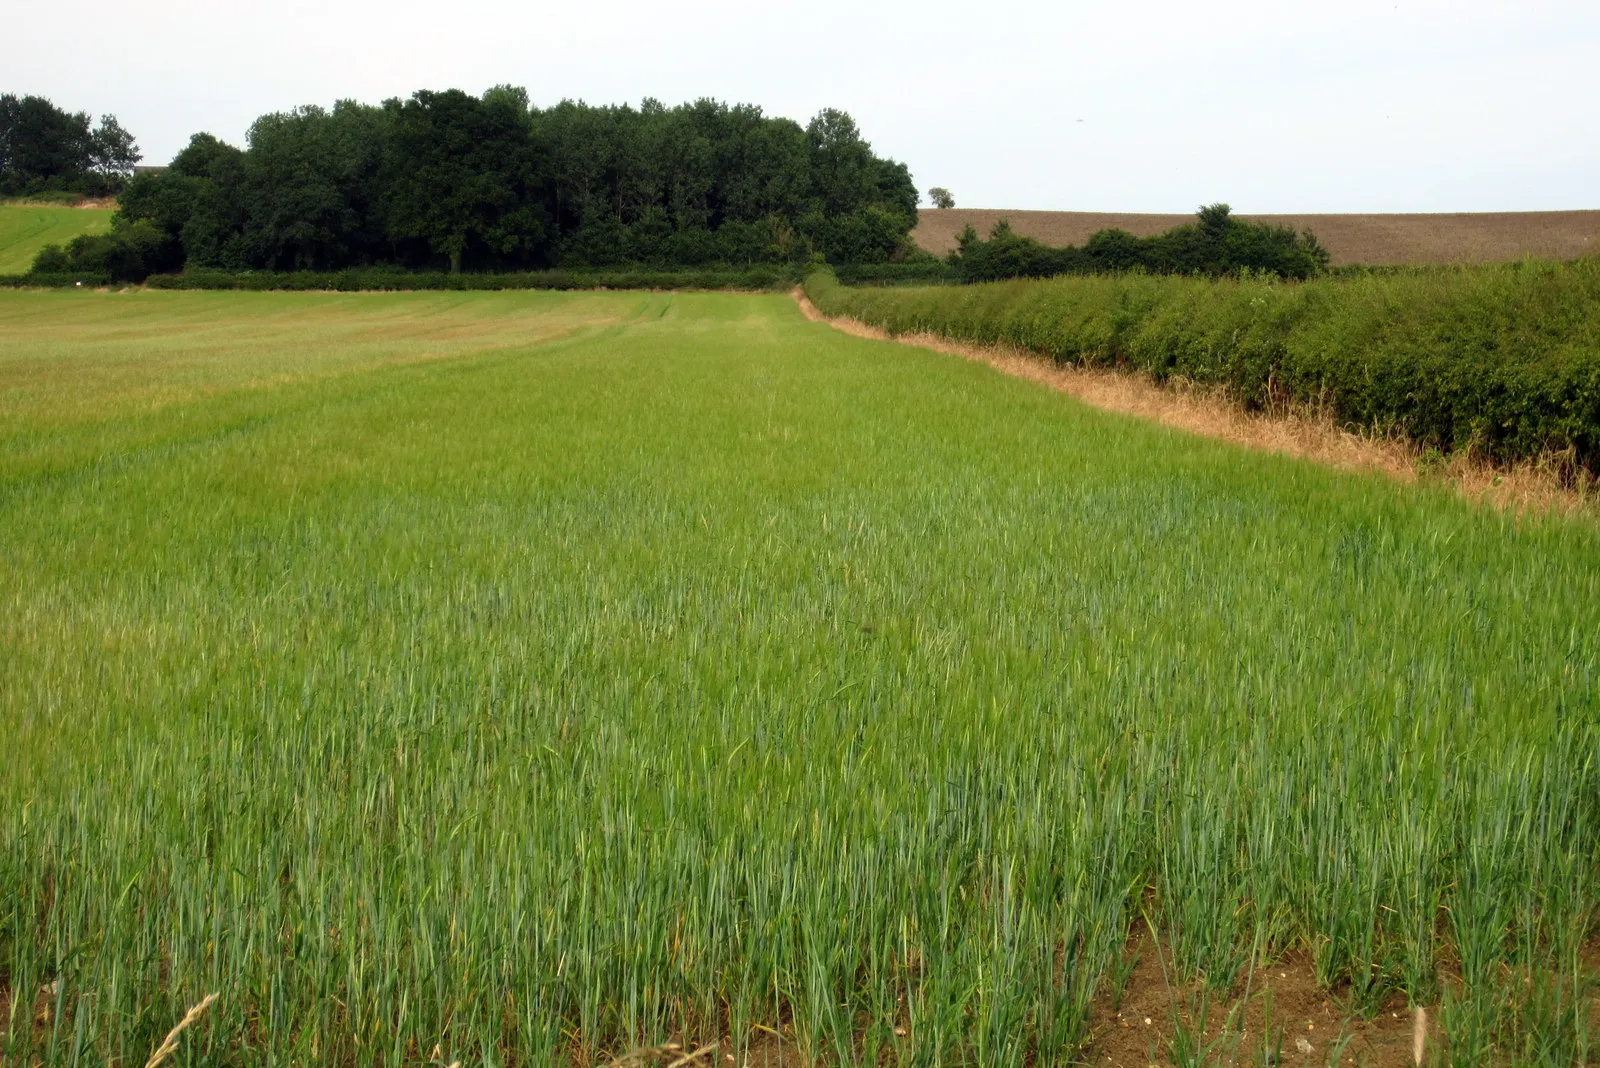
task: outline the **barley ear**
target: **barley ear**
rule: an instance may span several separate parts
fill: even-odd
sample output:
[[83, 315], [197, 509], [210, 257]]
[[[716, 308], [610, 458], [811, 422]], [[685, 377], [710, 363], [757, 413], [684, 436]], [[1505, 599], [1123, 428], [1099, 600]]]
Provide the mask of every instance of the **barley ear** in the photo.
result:
[[183, 1031], [199, 1019], [205, 1011], [218, 997], [217, 992], [206, 996], [201, 1002], [190, 1008], [181, 1021], [172, 1029], [146, 1062], [145, 1068], [157, 1068], [173, 1055], [177, 1051], [179, 1039]]

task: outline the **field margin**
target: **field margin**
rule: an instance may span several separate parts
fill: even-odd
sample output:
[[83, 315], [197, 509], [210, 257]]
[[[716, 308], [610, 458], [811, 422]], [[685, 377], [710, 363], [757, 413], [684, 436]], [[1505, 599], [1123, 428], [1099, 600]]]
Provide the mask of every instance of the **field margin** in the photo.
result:
[[1328, 410], [1282, 402], [1265, 411], [1249, 411], [1220, 386], [1210, 387], [1177, 377], [1162, 385], [1144, 372], [1107, 370], [1059, 362], [1048, 356], [1012, 345], [960, 342], [933, 332], [894, 333], [854, 318], [828, 315], [816, 306], [801, 285], [790, 291], [805, 318], [860, 338], [894, 342], [963, 358], [1066, 394], [1094, 408], [1147, 420], [1189, 433], [1256, 450], [1303, 459], [1345, 471], [1379, 474], [1409, 485], [1426, 480], [1447, 482], [1466, 498], [1510, 511], [1545, 510], [1592, 513], [1600, 518], [1593, 485], [1582, 481], [1574, 483], [1549, 461], [1497, 466], [1459, 452], [1437, 460], [1401, 436], [1360, 434], [1340, 427]]

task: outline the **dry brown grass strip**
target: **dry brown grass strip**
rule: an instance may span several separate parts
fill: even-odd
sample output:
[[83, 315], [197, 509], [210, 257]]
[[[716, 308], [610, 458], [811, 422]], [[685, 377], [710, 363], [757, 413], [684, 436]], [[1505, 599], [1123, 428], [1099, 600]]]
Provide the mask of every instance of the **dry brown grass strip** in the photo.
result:
[[895, 335], [853, 319], [826, 317], [797, 287], [792, 293], [806, 317], [858, 337], [899, 342], [984, 363], [1002, 372], [1062, 391], [1096, 408], [1142, 418], [1192, 433], [1264, 451], [1307, 459], [1343, 470], [1377, 472], [1403, 483], [1432, 479], [1448, 482], [1468, 498], [1510, 511], [1596, 511], [1597, 492], [1593, 481], [1574, 471], [1569, 459], [1558, 456], [1512, 466], [1496, 466], [1460, 453], [1433, 463], [1411, 443], [1397, 437], [1380, 437], [1354, 433], [1340, 427], [1327, 412], [1291, 406], [1264, 412], [1247, 411], [1220, 391], [1179, 382], [1162, 385], [1141, 374], [1064, 365], [1022, 348], [961, 343], [931, 333]]

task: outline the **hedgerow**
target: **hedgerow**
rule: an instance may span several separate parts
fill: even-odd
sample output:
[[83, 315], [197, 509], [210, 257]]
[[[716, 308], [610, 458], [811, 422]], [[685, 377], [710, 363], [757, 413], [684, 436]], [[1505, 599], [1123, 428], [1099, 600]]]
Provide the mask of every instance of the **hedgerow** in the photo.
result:
[[82, 286], [103, 286], [111, 283], [109, 276], [98, 272], [31, 272], [26, 274], [0, 275], [0, 288], [52, 288]]
[[1326, 270], [1331, 256], [1309, 230], [1298, 233], [1291, 228], [1234, 218], [1228, 205], [1218, 203], [1200, 209], [1194, 222], [1143, 238], [1119, 229], [1105, 229], [1093, 234], [1083, 246], [1052, 247], [1015, 232], [1006, 219], [999, 220], [986, 241], [969, 225], [959, 237], [957, 249], [947, 258], [954, 274], [964, 283], [1138, 270], [1153, 274], [1200, 274], [1214, 277], [1246, 271], [1271, 274], [1286, 279], [1307, 279]]
[[960, 287], [850, 288], [825, 271], [809, 276], [805, 290], [826, 314], [853, 317], [895, 333], [930, 332], [966, 341], [1015, 345], [1068, 363], [1143, 371], [1159, 381], [1177, 378], [1223, 387], [1249, 409], [1283, 401], [1320, 405], [1349, 427], [1402, 434], [1423, 448], [1468, 452], [1493, 461], [1518, 461], [1558, 452], [1590, 472], [1600, 472], [1600, 257], [1566, 263], [1542, 261], [1329, 277], [1294, 284], [1259, 276], [1215, 279], [1131, 274], [1001, 282]]
[[342, 271], [250, 272], [191, 271], [183, 274], [152, 275], [145, 283], [149, 288], [171, 290], [400, 291], [421, 290], [632, 289], [764, 290], [786, 288], [801, 280], [796, 268], [778, 264], [743, 267], [669, 270], [627, 269], [604, 271], [555, 270], [527, 272], [417, 272], [388, 268], [351, 269]]
[[842, 285], [913, 285], [946, 284], [960, 281], [956, 269], [945, 261], [925, 255], [900, 262], [846, 264], [831, 267]]

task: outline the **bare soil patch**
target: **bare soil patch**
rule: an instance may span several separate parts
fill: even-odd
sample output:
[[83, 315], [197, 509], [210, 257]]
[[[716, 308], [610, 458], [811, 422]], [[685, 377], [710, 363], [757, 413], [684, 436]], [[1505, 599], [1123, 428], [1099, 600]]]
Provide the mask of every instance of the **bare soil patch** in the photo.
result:
[[1276, 1064], [1325, 1066], [1334, 1060], [1376, 1068], [1412, 1066], [1415, 1017], [1403, 995], [1395, 995], [1368, 1019], [1351, 1012], [1341, 999], [1318, 986], [1309, 959], [1298, 953], [1242, 976], [1234, 990], [1206, 997], [1199, 987], [1177, 984], [1163, 971], [1162, 958], [1147, 935], [1130, 941], [1128, 950], [1137, 960], [1120, 1000], [1104, 990], [1096, 996], [1091, 1012], [1090, 1052], [1085, 1062], [1098, 1068], [1135, 1068], [1172, 1062], [1171, 1050], [1179, 1028], [1188, 1029], [1196, 1042], [1212, 1051], [1207, 1063], [1264, 1063], [1266, 1055], [1279, 1050]]
[[[1333, 263], [1378, 265], [1500, 262], [1529, 257], [1568, 259], [1600, 253], [1600, 210], [1495, 213], [1242, 215], [1246, 219], [1312, 230], [1331, 254]], [[964, 226], [971, 225], [985, 237], [999, 219], [1008, 219], [1017, 232], [1054, 246], [1081, 245], [1096, 231], [1117, 227], [1139, 236], [1150, 236], [1194, 220], [1192, 215], [954, 209], [921, 210], [912, 237], [920, 247], [939, 256], [953, 249]]]
[[806, 317], [859, 337], [900, 342], [988, 364], [999, 371], [1061, 391], [1095, 407], [1150, 420], [1188, 432], [1260, 450], [1313, 460], [1343, 470], [1377, 472], [1404, 483], [1436, 478], [1454, 485], [1464, 496], [1510, 510], [1582, 510], [1594, 508], [1595, 488], [1563, 465], [1559, 457], [1512, 467], [1497, 467], [1460, 454], [1435, 463], [1404, 439], [1356, 434], [1339, 427], [1327, 413], [1290, 407], [1264, 412], [1249, 412], [1221, 392], [1181, 382], [1162, 385], [1141, 374], [1069, 366], [1029, 351], [1006, 346], [983, 346], [958, 342], [933, 334], [894, 335], [853, 319], [826, 317], [798, 288], [792, 293]]

